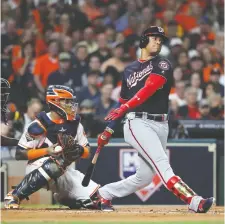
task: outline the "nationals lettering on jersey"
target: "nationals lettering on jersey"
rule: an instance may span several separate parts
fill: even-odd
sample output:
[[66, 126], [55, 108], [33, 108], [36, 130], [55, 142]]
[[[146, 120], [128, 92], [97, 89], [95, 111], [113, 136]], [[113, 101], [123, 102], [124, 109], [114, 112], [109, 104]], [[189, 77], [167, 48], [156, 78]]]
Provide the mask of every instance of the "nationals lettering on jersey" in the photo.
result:
[[136, 72], [133, 73], [129, 75], [129, 77], [127, 79], [127, 84], [128, 88], [132, 88], [134, 86], [138, 84], [136, 83], [140, 81], [144, 78], [150, 74], [153, 68], [152, 63], [151, 61], [150, 64], [146, 66], [143, 70]]
[[153, 95], [142, 104], [131, 110], [130, 112], [146, 112], [150, 114], [168, 114], [168, 106], [169, 98], [168, 98], [173, 81], [173, 72], [171, 64], [168, 59], [163, 58], [159, 56], [158, 56], [146, 61], [141, 61], [137, 60], [127, 66], [124, 72], [122, 82], [122, 87], [120, 95], [122, 99], [127, 100], [131, 99], [140, 89], [144, 87], [147, 78], [152, 74], [163, 76], [166, 80], [166, 82], [162, 88], [157, 90]]

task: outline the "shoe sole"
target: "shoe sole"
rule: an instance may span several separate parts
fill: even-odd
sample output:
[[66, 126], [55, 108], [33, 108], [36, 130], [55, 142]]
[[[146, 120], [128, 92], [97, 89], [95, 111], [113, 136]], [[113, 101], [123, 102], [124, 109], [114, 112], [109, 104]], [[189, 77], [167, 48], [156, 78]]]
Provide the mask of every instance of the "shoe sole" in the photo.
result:
[[4, 206], [5, 209], [19, 209], [19, 206], [17, 205], [12, 205], [8, 206]]
[[107, 209], [102, 210], [100, 211], [107, 212], [114, 212], [116, 210]]

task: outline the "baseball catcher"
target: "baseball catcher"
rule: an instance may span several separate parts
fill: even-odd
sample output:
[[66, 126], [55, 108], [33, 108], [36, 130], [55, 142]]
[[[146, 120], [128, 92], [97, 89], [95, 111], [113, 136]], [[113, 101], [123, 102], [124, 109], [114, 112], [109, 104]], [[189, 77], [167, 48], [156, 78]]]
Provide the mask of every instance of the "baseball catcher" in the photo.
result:
[[54, 197], [58, 202], [71, 208], [77, 208], [81, 207], [88, 208], [93, 208], [93, 204], [90, 197], [100, 187], [92, 180], [87, 188], [82, 187], [81, 182], [84, 176], [82, 173], [72, 168], [72, 163], [80, 158], [85, 158], [89, 157], [90, 151], [90, 147], [82, 126], [80, 122], [80, 117], [76, 114], [78, 105], [75, 100], [73, 90], [68, 87], [59, 85], [48, 86], [46, 98], [50, 111], [49, 113], [44, 112], [40, 112], [20, 138], [16, 152], [16, 160], [28, 160], [26, 171], [26, 175], [22, 181], [12, 191], [8, 193], [4, 200], [6, 209], [17, 209], [22, 201], [41, 188], [46, 188], [54, 192]]

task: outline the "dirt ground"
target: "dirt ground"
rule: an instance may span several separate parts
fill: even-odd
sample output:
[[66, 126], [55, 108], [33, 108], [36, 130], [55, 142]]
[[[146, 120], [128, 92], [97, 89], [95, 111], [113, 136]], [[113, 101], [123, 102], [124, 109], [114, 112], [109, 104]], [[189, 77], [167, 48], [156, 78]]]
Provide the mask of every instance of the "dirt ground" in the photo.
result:
[[35, 208], [33, 209], [29, 209], [23, 208], [19, 210], [2, 210], [2, 221], [9, 222], [42, 222], [46, 221], [50, 222], [57, 221], [83, 221], [90, 222], [92, 221], [100, 223], [101, 222], [139, 222], [150, 221], [154, 222], [173, 221], [206, 221], [210, 222], [224, 220], [224, 207], [215, 207], [206, 214], [197, 214], [187, 211], [187, 206], [115, 206], [116, 211], [111, 213], [98, 211], [82, 210], [71, 210], [62, 208], [46, 209], [39, 209]]

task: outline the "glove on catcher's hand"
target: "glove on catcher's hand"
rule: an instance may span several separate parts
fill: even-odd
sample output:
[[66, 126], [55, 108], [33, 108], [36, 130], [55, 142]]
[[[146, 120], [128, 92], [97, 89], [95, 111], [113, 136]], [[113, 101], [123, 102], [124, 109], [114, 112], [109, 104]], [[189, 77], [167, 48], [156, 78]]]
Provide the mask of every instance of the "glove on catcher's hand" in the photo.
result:
[[69, 162], [73, 162], [79, 158], [81, 157], [84, 152], [84, 148], [81, 146], [75, 141], [73, 136], [65, 134], [60, 133], [59, 135], [58, 133], [58, 141], [59, 145], [63, 148], [62, 153], [63, 156], [65, 160], [67, 160]]

